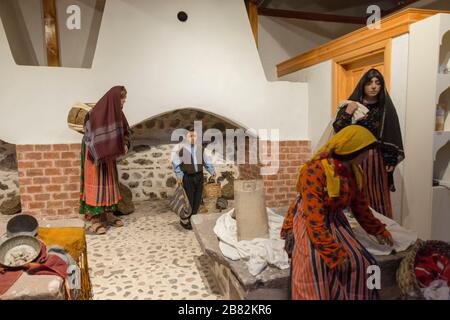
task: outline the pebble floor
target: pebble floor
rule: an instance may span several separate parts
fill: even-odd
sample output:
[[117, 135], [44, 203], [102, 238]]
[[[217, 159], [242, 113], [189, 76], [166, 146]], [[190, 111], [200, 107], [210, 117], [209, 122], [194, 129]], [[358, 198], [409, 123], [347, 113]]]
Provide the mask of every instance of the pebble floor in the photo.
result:
[[106, 235], [87, 235], [89, 269], [93, 288], [94, 300], [168, 300], [172, 299], [181, 300], [216, 300], [221, 299], [220, 293], [208, 268], [208, 257], [203, 254], [193, 232], [183, 229], [180, 225], [176, 215], [168, 209], [167, 201], [160, 200], [156, 201], [136, 203], [136, 211], [130, 215], [120, 217], [126, 225], [120, 228], [110, 228]]

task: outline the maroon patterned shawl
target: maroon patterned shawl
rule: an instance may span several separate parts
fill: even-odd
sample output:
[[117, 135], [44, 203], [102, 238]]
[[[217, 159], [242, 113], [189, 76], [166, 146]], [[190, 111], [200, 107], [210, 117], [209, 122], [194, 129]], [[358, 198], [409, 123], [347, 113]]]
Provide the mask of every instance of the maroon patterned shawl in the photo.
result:
[[114, 160], [125, 153], [125, 137], [130, 134], [130, 129], [127, 121], [122, 111], [121, 104], [121, 98], [122, 86], [115, 86], [108, 91], [98, 102], [94, 108], [90, 111], [88, 120], [85, 125], [85, 130], [84, 141], [88, 147], [89, 153], [89, 157], [97, 164], [100, 162], [108, 160]]

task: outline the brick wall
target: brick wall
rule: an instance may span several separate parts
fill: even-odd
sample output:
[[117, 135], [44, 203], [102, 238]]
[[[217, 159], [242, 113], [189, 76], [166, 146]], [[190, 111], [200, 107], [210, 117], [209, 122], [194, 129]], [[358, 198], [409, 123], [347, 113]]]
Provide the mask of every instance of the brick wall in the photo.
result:
[[56, 144], [54, 145], [17, 145], [16, 149], [17, 154], [20, 190], [22, 209], [23, 212], [30, 213], [37, 216], [44, 216], [51, 219], [78, 217], [80, 177], [80, 144]]
[[[295, 189], [299, 167], [311, 157], [311, 145], [310, 141], [280, 141], [279, 144], [278, 164], [279, 168], [277, 174], [261, 176], [260, 171], [261, 165], [256, 165], [244, 164], [239, 166], [240, 179], [263, 179], [266, 193], [266, 206], [276, 208], [286, 207], [292, 202], [296, 195], [296, 187]], [[267, 142], [265, 153], [271, 156], [271, 144]]]

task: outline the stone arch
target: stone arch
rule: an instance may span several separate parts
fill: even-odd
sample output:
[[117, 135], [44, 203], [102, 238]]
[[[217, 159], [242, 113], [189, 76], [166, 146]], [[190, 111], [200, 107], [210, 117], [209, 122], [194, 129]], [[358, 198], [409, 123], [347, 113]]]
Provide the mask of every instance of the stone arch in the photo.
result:
[[[133, 135], [130, 153], [117, 162], [121, 182], [131, 190], [135, 201], [145, 200], [164, 199], [169, 197], [175, 189], [176, 181], [170, 159], [172, 148], [178, 141], [171, 141], [171, 135], [174, 129], [184, 128], [188, 125], [193, 125], [195, 121], [202, 121], [203, 132], [212, 128], [218, 129], [225, 136], [225, 129], [240, 129], [244, 132], [248, 129], [237, 122], [220, 115], [198, 108], [178, 108], [148, 118], [132, 126]], [[251, 164], [240, 165], [236, 164], [228, 164], [214, 158], [218, 180], [224, 188], [228, 184], [229, 199], [233, 190], [229, 186], [235, 179], [239, 179], [248, 172], [257, 170], [250, 170]], [[248, 150], [248, 139], [246, 139], [246, 150]], [[257, 139], [256, 135], [251, 136]], [[210, 141], [203, 143], [206, 145]]]

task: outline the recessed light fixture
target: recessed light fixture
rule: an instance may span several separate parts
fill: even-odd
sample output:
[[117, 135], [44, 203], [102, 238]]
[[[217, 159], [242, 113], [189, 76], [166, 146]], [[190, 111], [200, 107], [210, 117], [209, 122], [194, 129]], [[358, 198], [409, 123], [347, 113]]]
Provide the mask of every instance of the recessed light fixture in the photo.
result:
[[186, 12], [182, 11], [180, 11], [177, 16], [179, 21], [184, 22], [186, 22], [188, 20], [188, 16]]

